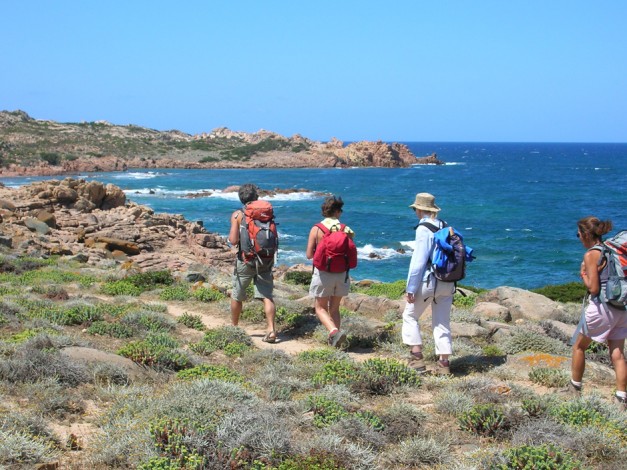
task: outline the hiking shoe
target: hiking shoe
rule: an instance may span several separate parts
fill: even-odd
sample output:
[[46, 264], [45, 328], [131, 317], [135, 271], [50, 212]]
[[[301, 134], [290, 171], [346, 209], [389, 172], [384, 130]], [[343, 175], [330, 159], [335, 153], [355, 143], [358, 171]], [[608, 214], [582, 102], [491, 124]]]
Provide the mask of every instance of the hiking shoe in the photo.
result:
[[328, 345], [337, 348], [341, 348], [344, 343], [345, 343], [347, 336], [345, 332], [341, 330], [339, 330], [334, 333], [330, 334], [328, 338]]
[[410, 357], [408, 363], [408, 367], [413, 369], [418, 372], [422, 372], [426, 370], [426, 365], [422, 353], [410, 353]]
[[576, 398], [581, 397], [582, 393], [582, 389], [581, 387], [577, 387], [569, 380], [568, 384], [563, 388], [559, 390], [558, 391], [559, 394], [565, 397], [572, 398]]
[[614, 402], [620, 410], [625, 411], [627, 411], [627, 398], [621, 397], [614, 395]]
[[448, 360], [438, 360], [436, 364], [435, 374], [439, 375], [451, 375], [450, 368], [450, 364]]

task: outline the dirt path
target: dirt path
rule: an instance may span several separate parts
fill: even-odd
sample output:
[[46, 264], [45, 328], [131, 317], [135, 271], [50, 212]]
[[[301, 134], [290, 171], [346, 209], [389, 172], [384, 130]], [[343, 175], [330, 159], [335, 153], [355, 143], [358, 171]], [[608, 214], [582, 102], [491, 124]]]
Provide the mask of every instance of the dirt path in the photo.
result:
[[[255, 347], [262, 349], [280, 349], [291, 355], [299, 353], [303, 351], [314, 349], [321, 346], [313, 340], [298, 338], [280, 333], [276, 343], [272, 344], [261, 341], [266, 333], [265, 328], [261, 328], [257, 325], [246, 325], [240, 324], [240, 326], [251, 339]], [[231, 324], [229, 318], [225, 318], [223, 313], [220, 313], [213, 305], [208, 304], [206, 308], [201, 309], [191, 309], [185, 306], [167, 302], [168, 308], [168, 313], [177, 319], [184, 314], [198, 315], [206, 327], [211, 329], [217, 328]]]

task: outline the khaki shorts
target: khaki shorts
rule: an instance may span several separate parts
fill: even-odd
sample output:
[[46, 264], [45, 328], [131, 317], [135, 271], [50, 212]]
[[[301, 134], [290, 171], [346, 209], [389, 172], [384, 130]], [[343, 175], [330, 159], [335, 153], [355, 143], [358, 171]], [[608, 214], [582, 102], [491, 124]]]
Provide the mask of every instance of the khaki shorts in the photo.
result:
[[339, 297], [347, 296], [349, 294], [350, 286], [350, 277], [347, 278], [346, 272], [338, 273], [331, 273], [324, 271], [319, 271], [316, 267], [313, 274], [309, 292], [310, 295], [317, 298], [321, 298], [334, 296]]
[[254, 285], [254, 298], [262, 299], [264, 298], [269, 299], [273, 299], [273, 280], [272, 265], [266, 266], [260, 266], [257, 268], [249, 266], [241, 261], [237, 259], [233, 277], [233, 287], [231, 297], [235, 300], [240, 302], [246, 300], [246, 289], [253, 281]]

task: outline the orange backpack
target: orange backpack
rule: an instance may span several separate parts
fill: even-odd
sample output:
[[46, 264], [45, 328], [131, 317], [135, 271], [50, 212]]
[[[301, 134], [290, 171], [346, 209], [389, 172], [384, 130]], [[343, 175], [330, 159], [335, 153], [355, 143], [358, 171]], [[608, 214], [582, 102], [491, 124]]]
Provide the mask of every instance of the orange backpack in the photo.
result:
[[238, 256], [240, 260], [252, 266], [261, 264], [266, 265], [272, 264], [279, 245], [277, 228], [274, 219], [274, 213], [272, 205], [268, 201], [257, 200], [248, 203], [244, 208], [243, 215], [243, 219], [240, 225], [240, 238]]

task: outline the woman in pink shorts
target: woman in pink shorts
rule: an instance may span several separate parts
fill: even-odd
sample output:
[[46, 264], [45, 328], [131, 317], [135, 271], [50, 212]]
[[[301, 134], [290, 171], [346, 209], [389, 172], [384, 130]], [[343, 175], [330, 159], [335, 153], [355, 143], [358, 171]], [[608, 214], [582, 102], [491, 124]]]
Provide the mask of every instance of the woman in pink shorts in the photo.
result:
[[580, 323], [581, 330], [574, 343], [572, 356], [571, 381], [567, 388], [573, 393], [580, 394], [582, 389], [582, 382], [585, 366], [585, 351], [592, 341], [607, 344], [616, 375], [616, 390], [615, 401], [625, 409], [627, 405], [627, 365], [625, 361], [624, 346], [627, 335], [627, 312], [601, 301], [599, 295], [604, 283], [607, 279], [607, 264], [601, 255], [602, 237], [612, 229], [612, 221], [602, 221], [595, 217], [589, 216], [578, 221], [578, 230], [577, 235], [583, 245], [587, 250], [582, 260], [580, 275], [589, 294], [589, 301], [584, 317]]

